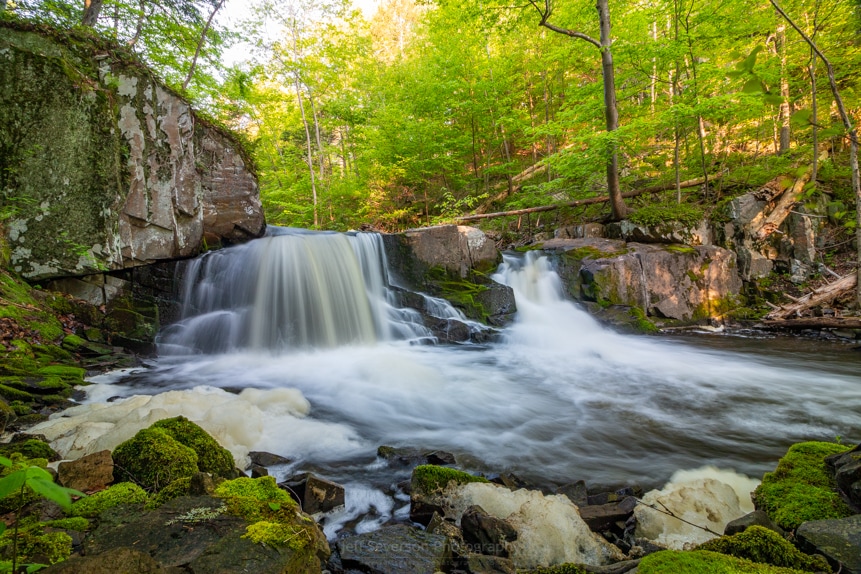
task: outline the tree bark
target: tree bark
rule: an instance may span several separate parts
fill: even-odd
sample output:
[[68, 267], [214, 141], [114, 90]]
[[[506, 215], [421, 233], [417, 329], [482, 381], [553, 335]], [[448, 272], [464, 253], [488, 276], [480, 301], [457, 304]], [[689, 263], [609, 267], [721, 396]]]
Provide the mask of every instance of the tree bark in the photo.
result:
[[96, 25], [103, 4], [103, 0], [84, 0], [84, 10], [81, 22], [82, 26], [93, 27]]
[[858, 137], [857, 130], [847, 112], [837, 85], [833, 66], [816, 44], [786, 13], [779, 5], [776, 0], [769, 0], [778, 12], [803, 39], [823, 62], [826, 68], [829, 84], [834, 100], [850, 141], [850, 149], [849, 158], [851, 173], [852, 188], [856, 198], [856, 258], [857, 272], [856, 291], [856, 306], [861, 306], [861, 173], [859, 173], [858, 152]]
[[855, 273], [845, 276], [832, 283], [819, 288], [791, 304], [783, 306], [773, 311], [766, 316], [766, 319], [772, 321], [789, 319], [801, 312], [821, 304], [830, 302], [847, 292], [855, 288], [857, 284], [857, 277]]
[[788, 74], [787, 70], [786, 25], [782, 20], [776, 28], [775, 45], [775, 49], [780, 60], [781, 67], [780, 84], [780, 89], [782, 100], [779, 110], [780, 129], [778, 155], [782, 155], [790, 150], [790, 141], [791, 131], [790, 120], [791, 112]]
[[207, 20], [199, 38], [193, 58], [187, 75], [182, 85], [182, 89], [185, 90], [193, 76], [197, 61], [206, 39], [206, 36], [211, 26], [211, 24], [216, 14], [224, 4], [225, 0], [220, 0], [211, 13]]

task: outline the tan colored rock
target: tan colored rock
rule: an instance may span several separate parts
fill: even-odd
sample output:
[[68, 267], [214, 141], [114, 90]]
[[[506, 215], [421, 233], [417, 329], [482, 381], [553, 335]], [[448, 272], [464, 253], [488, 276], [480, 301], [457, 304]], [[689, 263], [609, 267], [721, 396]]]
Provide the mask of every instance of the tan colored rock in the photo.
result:
[[408, 230], [403, 235], [416, 258], [429, 267], [440, 267], [465, 279], [471, 269], [487, 270], [495, 268], [499, 260], [500, 255], [493, 242], [489, 240], [481, 230], [470, 226], [443, 225], [431, 227]]
[[63, 486], [81, 491], [94, 491], [103, 489], [113, 482], [113, 475], [114, 465], [110, 451], [102, 450], [73, 461], [61, 462], [58, 466], [58, 481]]

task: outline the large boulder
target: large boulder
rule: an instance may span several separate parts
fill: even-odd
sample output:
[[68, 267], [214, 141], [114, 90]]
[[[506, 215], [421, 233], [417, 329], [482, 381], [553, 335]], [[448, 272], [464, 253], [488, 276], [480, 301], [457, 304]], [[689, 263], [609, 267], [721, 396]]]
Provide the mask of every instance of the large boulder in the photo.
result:
[[441, 535], [429, 533], [420, 529], [404, 525], [396, 525], [383, 528], [374, 532], [343, 538], [337, 541], [335, 545], [336, 552], [344, 569], [350, 571], [371, 572], [375, 574], [431, 574], [448, 569], [451, 558], [451, 551], [447, 538]]
[[609, 239], [587, 238], [583, 239], [553, 239], [543, 244], [544, 250], [555, 255], [562, 280], [571, 296], [577, 300], [594, 302], [604, 307], [615, 305], [639, 308], [652, 317], [682, 321], [691, 321], [719, 316], [741, 291], [742, 283], [738, 273], [734, 253], [720, 247], [629, 243]]
[[837, 571], [847, 574], [861, 574], [861, 513], [846, 518], [811, 521], [801, 524], [796, 532], [801, 548], [809, 553], [823, 554]]
[[191, 256], [220, 241], [236, 241], [259, 236], [265, 227], [255, 176], [237, 141], [225, 131], [214, 127], [197, 116], [186, 101], [160, 83], [142, 66], [109, 50], [88, 36], [63, 36], [26, 25], [1, 22], [0, 27], [0, 184], [11, 216], [4, 226], [11, 251], [11, 265], [26, 278], [34, 280], [128, 268], [156, 261]]
[[386, 243], [390, 261], [402, 262], [405, 274], [414, 274], [417, 281], [431, 268], [440, 268], [451, 274], [466, 278], [474, 269], [483, 272], [493, 271], [501, 260], [501, 256], [494, 244], [482, 231], [474, 227], [451, 225], [442, 225], [432, 227], [413, 229], [390, 237], [395, 238], [397, 246], [400, 250], [407, 250], [407, 254], [393, 252], [390, 246], [395, 247], [390, 243]]

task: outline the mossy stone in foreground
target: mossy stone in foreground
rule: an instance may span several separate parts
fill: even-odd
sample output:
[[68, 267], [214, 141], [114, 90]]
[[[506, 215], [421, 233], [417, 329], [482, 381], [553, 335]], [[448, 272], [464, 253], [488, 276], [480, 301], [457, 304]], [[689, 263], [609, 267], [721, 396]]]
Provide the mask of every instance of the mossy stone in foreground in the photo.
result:
[[146, 507], [148, 509], [156, 508], [169, 501], [182, 496], [188, 496], [191, 492], [191, 477], [176, 479], [155, 495], [147, 502]]
[[161, 420], [153, 424], [150, 428], [162, 429], [178, 442], [192, 449], [197, 454], [197, 464], [199, 471], [226, 478], [233, 478], [235, 466], [232, 454], [222, 446], [200, 426], [184, 417], [179, 416], [173, 418]]
[[764, 475], [761, 485], [754, 491], [753, 498], [756, 507], [765, 511], [774, 522], [783, 529], [793, 530], [805, 521], [847, 517], [852, 513], [836, 491], [836, 483], [829, 473], [824, 460], [826, 456], [847, 451], [850, 447], [833, 443], [817, 442], [805, 442], [792, 445], [785, 456], [781, 458], [775, 471]]
[[131, 481], [150, 491], [157, 492], [175, 480], [183, 478], [189, 478], [198, 471], [198, 457], [194, 450], [175, 440], [166, 430], [152, 427], [140, 431], [132, 438], [118, 446], [112, 454], [115, 465], [114, 478], [119, 481]]
[[563, 564], [555, 566], [544, 567], [526, 571], [525, 574], [588, 574], [588, 572], [576, 564]]
[[810, 556], [800, 551], [791, 543], [775, 532], [760, 526], [754, 525], [742, 532], [731, 536], [724, 536], [707, 542], [699, 546], [698, 550], [710, 551], [746, 559], [755, 562], [813, 572], [831, 572], [831, 568], [823, 556]]
[[18, 453], [28, 459], [45, 459], [49, 461], [56, 461], [61, 459], [60, 455], [46, 443], [37, 439], [27, 439], [27, 440], [0, 445], [0, 455], [9, 458], [14, 453]]
[[411, 481], [411, 488], [414, 493], [423, 494], [429, 494], [443, 490], [452, 482], [459, 484], [466, 484], [476, 482], [488, 483], [489, 481], [483, 477], [477, 476], [451, 468], [433, 465], [419, 465], [413, 471]]
[[120, 482], [106, 489], [79, 500], [73, 503], [71, 512], [73, 516], [93, 518], [98, 516], [106, 510], [122, 504], [141, 504], [147, 501], [148, 495], [144, 490], [135, 484], [128, 482]]
[[638, 567], [638, 574], [802, 574], [804, 571], [753, 562], [743, 559], [707, 551], [672, 551], [668, 550], [651, 554], [643, 558]]
[[288, 522], [292, 521], [297, 505], [287, 492], [279, 488], [273, 477], [267, 476], [254, 479], [245, 477], [223, 482], [215, 489], [214, 496], [224, 499], [230, 513], [253, 523], [259, 521]]

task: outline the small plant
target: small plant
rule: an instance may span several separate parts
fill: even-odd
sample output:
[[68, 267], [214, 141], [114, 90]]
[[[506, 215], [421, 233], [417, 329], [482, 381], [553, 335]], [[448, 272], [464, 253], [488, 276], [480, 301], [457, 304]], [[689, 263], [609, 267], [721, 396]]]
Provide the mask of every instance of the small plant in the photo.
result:
[[[25, 497], [27, 488], [44, 498], [54, 502], [66, 511], [70, 510], [72, 505], [71, 496], [86, 496], [79, 491], [60, 486], [53, 482], [53, 477], [44, 468], [27, 464], [16, 463], [6, 457], [0, 457], [0, 465], [13, 470], [0, 480], [0, 498], [17, 495], [17, 503], [15, 507], [15, 521], [12, 546], [12, 572], [17, 572], [18, 562], [18, 549], [20, 513], [25, 504]], [[27, 572], [37, 571], [42, 565], [29, 565]], [[6, 530], [6, 524], [0, 521], [0, 535]]]

